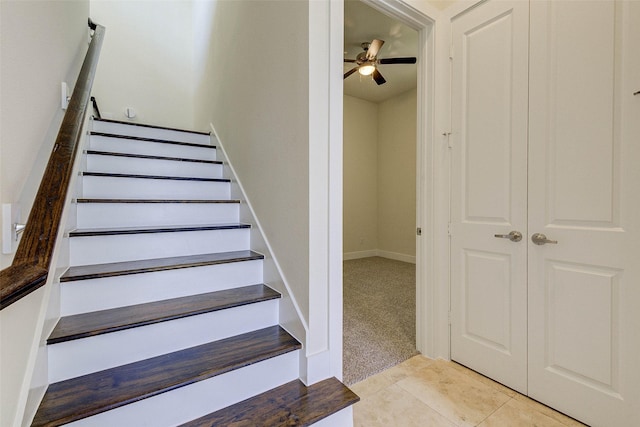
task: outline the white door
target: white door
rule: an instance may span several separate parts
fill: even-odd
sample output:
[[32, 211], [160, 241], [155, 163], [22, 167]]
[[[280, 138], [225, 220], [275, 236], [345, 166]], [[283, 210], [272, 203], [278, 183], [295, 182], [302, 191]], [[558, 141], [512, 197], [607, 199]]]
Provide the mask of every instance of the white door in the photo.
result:
[[[593, 426], [626, 427], [640, 425], [640, 92], [640, 58], [640, 1], [581, 1], [483, 2], [452, 19], [453, 59], [452, 63], [451, 334], [451, 358]], [[515, 230], [525, 235], [521, 242], [492, 237]]]
[[[488, 2], [457, 16], [452, 23], [453, 58], [452, 71], [452, 127], [451, 272], [451, 354], [453, 359], [526, 394], [527, 384], [527, 284], [526, 280], [527, 162], [528, 3], [516, 0]], [[524, 234], [522, 241], [513, 241], [493, 235], [508, 235], [512, 230]]]
[[[530, 49], [529, 224], [529, 395], [593, 426], [640, 426], [640, 377], [640, 202], [640, 94], [634, 97], [633, 92], [640, 90], [640, 1], [531, 1]], [[558, 243], [535, 245], [531, 240], [532, 233], [542, 233]]]

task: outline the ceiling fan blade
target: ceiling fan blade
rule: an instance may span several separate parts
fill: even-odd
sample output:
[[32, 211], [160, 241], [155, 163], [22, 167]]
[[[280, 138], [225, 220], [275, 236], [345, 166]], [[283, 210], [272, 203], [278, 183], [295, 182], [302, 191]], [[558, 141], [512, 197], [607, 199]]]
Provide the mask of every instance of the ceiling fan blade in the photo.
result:
[[383, 40], [375, 39], [371, 42], [371, 43], [367, 51], [367, 52], [366, 56], [368, 60], [373, 60], [377, 55], [384, 42]]
[[374, 80], [379, 85], [386, 83], [386, 81], [380, 72], [376, 69], [375, 69], [372, 75]]
[[360, 67], [355, 67], [345, 73], [343, 79], [345, 79], [355, 72]]
[[379, 59], [377, 62], [380, 64], [415, 64], [418, 60], [414, 57], [403, 57], [399, 58], [389, 58]]
[[347, 63], [355, 63], [358, 62], [354, 59], [344, 59], [344, 62]]

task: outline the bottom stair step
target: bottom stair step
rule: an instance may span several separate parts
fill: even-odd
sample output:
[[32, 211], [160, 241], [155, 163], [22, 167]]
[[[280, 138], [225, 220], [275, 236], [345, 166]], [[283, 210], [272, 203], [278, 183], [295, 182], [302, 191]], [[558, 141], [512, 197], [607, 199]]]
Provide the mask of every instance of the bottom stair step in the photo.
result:
[[[267, 328], [214, 342], [159, 356], [149, 359], [90, 374], [51, 384], [48, 388], [31, 426], [56, 426], [78, 420], [151, 397], [256, 363], [300, 349], [302, 345], [278, 325]], [[175, 409], [180, 409], [178, 402]]]
[[359, 401], [359, 397], [334, 377], [307, 387], [298, 379], [256, 396], [182, 425], [181, 427], [208, 427], [219, 426], [252, 427], [261, 426], [266, 427], [307, 426], [317, 422]]

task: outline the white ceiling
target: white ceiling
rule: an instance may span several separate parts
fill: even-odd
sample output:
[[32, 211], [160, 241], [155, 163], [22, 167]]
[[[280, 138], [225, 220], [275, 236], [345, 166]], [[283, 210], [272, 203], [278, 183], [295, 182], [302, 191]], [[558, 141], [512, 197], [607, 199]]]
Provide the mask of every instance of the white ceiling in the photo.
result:
[[[360, 45], [364, 42], [371, 42], [374, 38], [383, 39], [385, 43], [379, 52], [378, 58], [405, 57], [418, 56], [418, 32], [370, 7], [359, 1], [353, 0], [347, 0], [344, 4], [344, 58], [355, 59], [356, 55], [363, 51]], [[362, 76], [356, 72], [344, 80], [344, 94], [374, 102], [380, 102], [416, 87], [417, 81], [417, 64], [388, 64], [378, 66], [379, 71], [387, 81], [384, 85], [377, 85], [370, 76]], [[344, 63], [344, 72], [353, 68], [354, 64]]]

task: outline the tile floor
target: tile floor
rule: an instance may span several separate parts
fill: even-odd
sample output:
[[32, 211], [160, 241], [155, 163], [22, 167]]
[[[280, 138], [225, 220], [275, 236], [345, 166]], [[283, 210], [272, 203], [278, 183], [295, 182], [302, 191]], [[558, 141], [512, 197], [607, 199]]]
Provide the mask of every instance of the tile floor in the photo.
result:
[[349, 387], [362, 398], [354, 407], [354, 426], [359, 427], [414, 427], [459, 427], [463, 426], [498, 427], [575, 427], [584, 425], [571, 418], [559, 413], [456, 363], [439, 360], [433, 360], [419, 355], [381, 373]]

